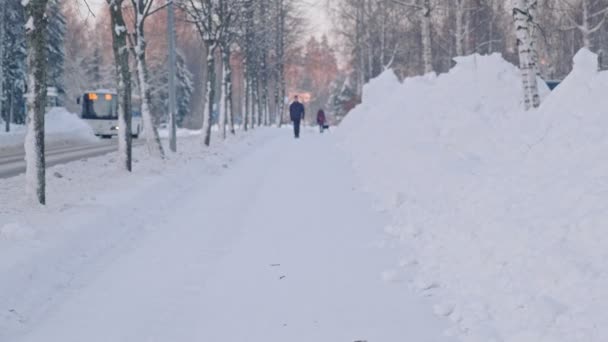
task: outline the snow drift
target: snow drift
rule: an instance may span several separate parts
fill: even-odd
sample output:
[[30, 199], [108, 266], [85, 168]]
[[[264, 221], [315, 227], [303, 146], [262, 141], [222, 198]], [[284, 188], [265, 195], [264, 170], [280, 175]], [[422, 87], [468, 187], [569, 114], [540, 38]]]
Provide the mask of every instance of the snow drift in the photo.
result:
[[458, 58], [456, 66], [447, 74], [410, 78], [401, 83], [389, 70], [364, 87], [363, 102], [344, 121], [339, 131], [344, 146], [352, 155], [354, 165], [366, 190], [376, 196], [380, 208], [391, 213], [393, 222], [385, 231], [397, 238], [402, 257], [395, 272], [415, 275], [409, 282], [411, 287], [438, 299], [436, 313], [447, 317], [456, 323], [453, 333], [465, 341], [541, 342], [608, 340], [608, 271], [608, 239], [605, 229], [608, 219], [608, 122], [607, 109], [608, 72], [597, 72], [597, 57], [585, 49], [576, 54], [573, 73], [551, 94], [542, 86], [543, 105], [538, 110], [523, 112], [520, 71], [497, 55]]
[[[75, 114], [68, 112], [64, 107], [55, 107], [45, 114], [45, 135], [47, 142], [53, 142], [69, 140], [73, 140], [91, 142], [98, 141], [90, 126]], [[10, 147], [23, 144], [25, 139], [26, 127], [23, 125], [11, 125], [11, 132], [6, 133], [3, 129], [0, 132], [0, 148]]]

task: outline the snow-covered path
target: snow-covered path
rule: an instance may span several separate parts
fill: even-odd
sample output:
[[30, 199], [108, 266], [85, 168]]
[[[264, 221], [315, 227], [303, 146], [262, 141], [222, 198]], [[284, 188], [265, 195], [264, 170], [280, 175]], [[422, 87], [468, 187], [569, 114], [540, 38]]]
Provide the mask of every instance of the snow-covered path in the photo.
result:
[[[151, 189], [127, 200], [147, 206], [129, 212], [116, 212], [120, 202], [103, 214], [120, 218], [109, 223], [125, 226], [121, 229], [109, 228], [108, 237], [99, 232], [88, 235], [112, 246], [99, 252], [56, 291], [62, 292], [30, 319], [23, 319], [14, 335], [1, 337], [11, 341], [88, 341], [215, 341], [219, 342], [374, 341], [382, 342], [401, 341], [436, 342], [449, 340], [442, 335], [446, 324], [432, 314], [431, 303], [406, 290], [403, 285], [382, 281], [381, 272], [394, 264], [395, 256], [391, 250], [380, 248], [384, 218], [372, 209], [369, 200], [357, 190], [350, 166], [344, 155], [335, 147], [331, 136], [306, 135], [299, 141], [293, 140], [287, 131], [276, 131], [260, 147], [252, 147], [237, 160], [213, 177], [192, 177], [192, 169], [170, 177], [155, 186], [154, 191], [167, 193], [169, 198], [156, 202], [144, 199], [151, 196]], [[85, 212], [65, 225], [86, 225], [98, 219]], [[45, 293], [31, 290], [24, 300], [45, 306]], [[187, 182], [170, 193], [180, 179]], [[137, 233], [127, 231], [130, 225]]]

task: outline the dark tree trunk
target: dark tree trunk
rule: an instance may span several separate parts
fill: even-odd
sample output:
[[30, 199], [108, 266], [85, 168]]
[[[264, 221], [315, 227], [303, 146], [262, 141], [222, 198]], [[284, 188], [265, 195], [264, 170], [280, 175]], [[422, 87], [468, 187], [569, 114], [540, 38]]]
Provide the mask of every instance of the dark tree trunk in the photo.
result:
[[28, 69], [27, 126], [27, 132], [25, 140], [26, 164], [26, 179], [27, 193], [31, 200], [43, 205], [46, 203], [45, 188], [45, 164], [44, 117], [47, 99], [47, 44], [46, 35], [47, 19], [45, 14], [48, 0], [30, 0], [25, 8], [27, 21], [26, 27], [28, 55], [27, 60]]
[[122, 10], [122, 4], [123, 0], [107, 0], [110, 10], [113, 45], [118, 85], [119, 113], [119, 129], [118, 133], [119, 141], [119, 157], [121, 167], [130, 172], [132, 171], [132, 147], [131, 124], [132, 112], [131, 93], [132, 89], [131, 80], [131, 75], [129, 65], [129, 52], [127, 42], [127, 31]]
[[212, 118], [215, 101], [216, 72], [215, 70], [216, 66], [215, 55], [216, 51], [216, 47], [215, 43], [209, 45], [208, 51], [207, 62], [207, 77], [206, 104], [208, 108], [204, 121], [203, 125], [204, 131], [204, 144], [210, 147], [211, 135]]

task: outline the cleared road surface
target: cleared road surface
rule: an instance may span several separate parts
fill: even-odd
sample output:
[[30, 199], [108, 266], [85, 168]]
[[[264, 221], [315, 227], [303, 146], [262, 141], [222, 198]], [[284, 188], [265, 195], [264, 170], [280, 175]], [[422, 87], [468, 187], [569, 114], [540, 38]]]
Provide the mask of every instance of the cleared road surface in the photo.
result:
[[[75, 144], [63, 146], [50, 146], [46, 151], [46, 165], [51, 166], [85, 158], [94, 157], [117, 151], [117, 139], [101, 140], [97, 143]], [[21, 150], [13, 150], [9, 152], [0, 152], [0, 178], [5, 178], [12, 177], [25, 172], [25, 153], [22, 148]], [[141, 142], [133, 140], [133, 143], [135, 147]]]

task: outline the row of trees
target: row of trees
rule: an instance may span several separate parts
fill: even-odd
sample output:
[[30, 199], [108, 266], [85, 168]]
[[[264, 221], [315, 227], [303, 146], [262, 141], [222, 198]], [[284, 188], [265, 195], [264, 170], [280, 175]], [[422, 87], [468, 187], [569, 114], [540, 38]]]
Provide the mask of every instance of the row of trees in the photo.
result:
[[[211, 136], [210, 131], [215, 116], [223, 138], [228, 132], [235, 133], [235, 111], [241, 114], [240, 120], [245, 130], [260, 125], [281, 124], [285, 110], [285, 98], [287, 93], [285, 79], [285, 68], [288, 48], [293, 44], [301, 26], [301, 19], [292, 0], [183, 0], [180, 7], [188, 14], [188, 20], [196, 26], [199, 35], [205, 46], [206, 77], [203, 122], [204, 144], [209, 145]], [[242, 77], [234, 78], [232, 62], [234, 57], [242, 67]], [[235, 87], [241, 89], [241, 94], [235, 107]], [[243, 84], [234, 85], [235, 78], [239, 80]], [[221, 67], [217, 70], [218, 63]]]
[[[310, 37], [303, 46], [296, 46], [289, 50], [287, 60], [285, 77], [287, 84], [288, 93], [293, 94], [298, 94], [306, 100], [306, 104], [311, 112], [313, 112], [318, 109], [324, 109], [331, 111], [331, 107], [327, 107], [329, 98], [334, 90], [336, 82], [340, 77], [340, 73], [336, 54], [327, 37], [325, 35], [318, 39], [314, 36]], [[314, 115], [307, 115], [306, 118], [309, 122], [315, 123], [315, 119]]]
[[[450, 0], [352, 0], [337, 2], [332, 5], [334, 20], [345, 54], [349, 56], [350, 76], [341, 88], [341, 94], [361, 95], [361, 86], [387, 68], [392, 68], [400, 78], [431, 72], [446, 72], [453, 64], [453, 57], [467, 55], [474, 53], [487, 54], [498, 52], [513, 63], [519, 62], [523, 69], [530, 69], [547, 79], [561, 79], [571, 71], [571, 59], [582, 46], [602, 55], [608, 50], [608, 26], [606, 22], [608, 10], [608, 0]], [[335, 101], [345, 101], [349, 97], [338, 93]], [[530, 105], [535, 105], [536, 100], [530, 99]], [[531, 59], [527, 59], [528, 50], [532, 55]]]
[[[10, 123], [16, 123], [21, 124], [25, 123], [25, 100], [24, 96], [26, 87], [26, 31], [25, 27], [27, 20], [25, 11], [20, 1], [0, 0], [0, 121], [4, 121], [4, 130], [8, 132], [11, 128]], [[47, 11], [46, 38], [46, 55], [49, 62], [47, 67], [48, 85], [56, 88], [60, 91], [64, 90], [65, 60], [64, 44], [67, 26], [66, 19], [61, 10], [61, 0], [49, 0]]]
[[[90, 16], [83, 17], [75, 2], [56, 0], [29, 0], [22, 3], [5, 0], [0, 0], [2, 18], [0, 34], [0, 81], [0, 111], [9, 123], [27, 120], [26, 153], [28, 194], [41, 204], [45, 203], [44, 118], [47, 99], [47, 86], [54, 86], [61, 92], [61, 104], [69, 107], [87, 89], [99, 87], [116, 88], [118, 93], [119, 139], [119, 156], [121, 168], [132, 170], [132, 144], [130, 132], [131, 118], [136, 101], [143, 117], [145, 142], [152, 156], [164, 159], [165, 153], [156, 128], [163, 119], [170, 101], [168, 86], [172, 79], [167, 67], [166, 52], [170, 41], [157, 23], [167, 20], [165, 6], [178, 7], [178, 22], [168, 31], [180, 34], [183, 42], [200, 41], [202, 46], [188, 46], [190, 53], [178, 53], [174, 68], [178, 80], [176, 108], [182, 121], [193, 106], [202, 107], [203, 143], [208, 146], [211, 142], [211, 124], [218, 123], [223, 138], [229, 133], [234, 134], [237, 121], [247, 130], [261, 125], [282, 124], [287, 92], [286, 65], [288, 54], [302, 25], [302, 20], [292, 0], [175, 0], [170, 2], [150, 0], [106, 0], [103, 13], [93, 22]], [[198, 72], [187, 66], [195, 58], [203, 65], [205, 84], [197, 90], [204, 94], [202, 103], [190, 103], [196, 88], [193, 79]], [[181, 121], [179, 116], [169, 116], [169, 122]], [[153, 15], [155, 25], [147, 25]], [[27, 108], [25, 115], [19, 112]]]

